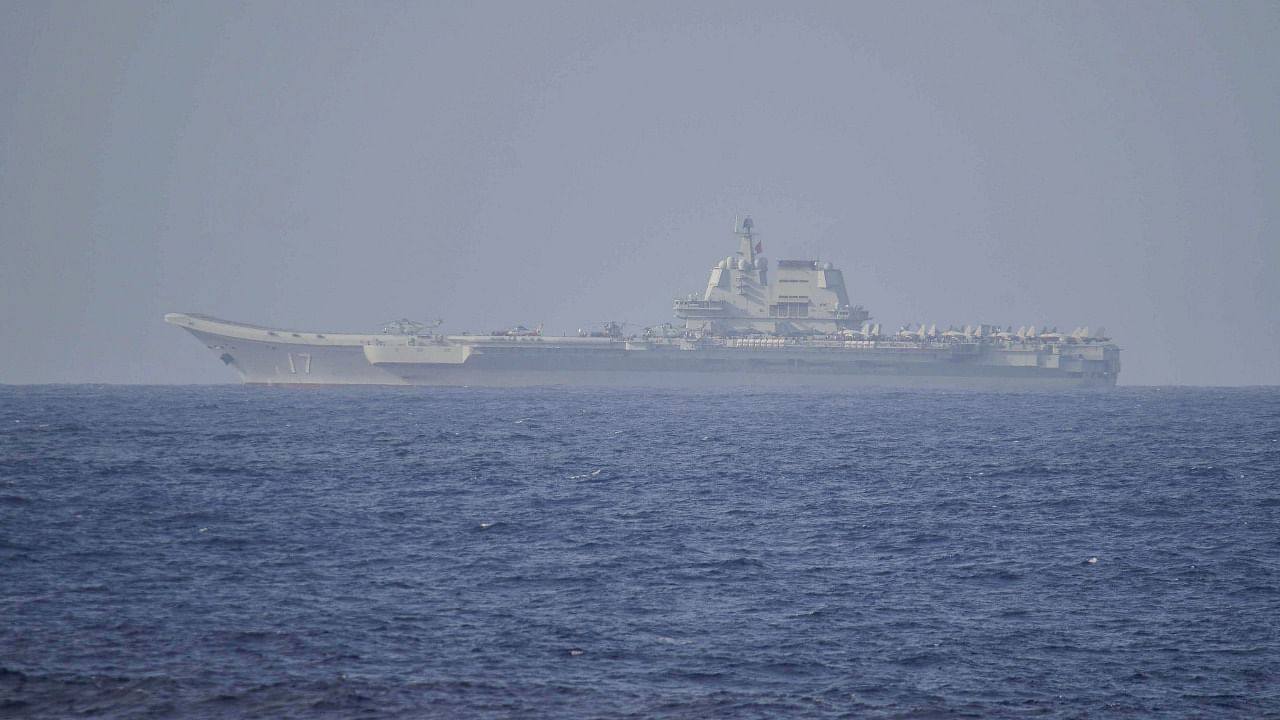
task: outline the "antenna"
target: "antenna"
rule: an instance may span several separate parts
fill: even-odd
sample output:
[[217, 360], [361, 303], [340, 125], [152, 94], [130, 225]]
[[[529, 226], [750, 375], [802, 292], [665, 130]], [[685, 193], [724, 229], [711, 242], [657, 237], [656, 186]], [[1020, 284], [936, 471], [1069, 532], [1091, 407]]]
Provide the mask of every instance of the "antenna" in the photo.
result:
[[757, 250], [757, 245], [753, 230], [755, 225], [749, 216], [744, 218], [735, 230], [735, 234], [742, 239], [739, 254], [745, 258], [754, 261], [756, 256], [760, 251]]

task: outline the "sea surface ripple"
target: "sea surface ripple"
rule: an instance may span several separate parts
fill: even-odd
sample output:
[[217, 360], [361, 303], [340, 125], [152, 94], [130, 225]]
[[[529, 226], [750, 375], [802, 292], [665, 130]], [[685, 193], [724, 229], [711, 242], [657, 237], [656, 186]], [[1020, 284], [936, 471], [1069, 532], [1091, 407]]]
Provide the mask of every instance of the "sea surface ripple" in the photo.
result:
[[1280, 390], [1124, 388], [1111, 392], [1039, 393], [743, 391], [683, 393], [639, 390], [332, 389], [309, 391], [237, 387], [0, 386], [0, 717], [1027, 717], [1280, 717]]

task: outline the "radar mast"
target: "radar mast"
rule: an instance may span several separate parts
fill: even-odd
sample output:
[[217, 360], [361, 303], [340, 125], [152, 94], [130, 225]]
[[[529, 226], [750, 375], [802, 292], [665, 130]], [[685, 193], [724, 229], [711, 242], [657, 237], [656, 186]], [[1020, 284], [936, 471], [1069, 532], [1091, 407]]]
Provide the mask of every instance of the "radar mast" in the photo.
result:
[[753, 232], [754, 224], [750, 217], [745, 217], [735, 228], [734, 232], [740, 239], [740, 247], [738, 254], [744, 258], [754, 262], [757, 252], [756, 247], [758, 243]]

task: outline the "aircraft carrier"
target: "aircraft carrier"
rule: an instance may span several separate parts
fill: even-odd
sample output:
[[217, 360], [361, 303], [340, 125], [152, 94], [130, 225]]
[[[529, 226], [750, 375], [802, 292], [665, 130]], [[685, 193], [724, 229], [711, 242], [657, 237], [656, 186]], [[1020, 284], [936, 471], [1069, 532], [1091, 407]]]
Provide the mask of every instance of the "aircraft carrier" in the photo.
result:
[[696, 387], [717, 386], [900, 386], [963, 387], [976, 389], [1114, 387], [1120, 370], [1120, 349], [1102, 332], [1079, 327], [1067, 332], [1045, 327], [978, 324], [942, 329], [921, 323], [885, 333], [864, 308], [850, 303], [841, 271], [825, 261], [781, 259], [771, 271], [749, 217], [735, 227], [739, 249], [714, 264], [705, 291], [673, 300], [673, 311], [680, 324], [667, 323], [628, 335], [617, 322], [571, 336], [553, 336], [522, 327], [479, 335], [448, 335], [407, 319], [386, 324], [380, 333], [357, 334], [289, 330], [228, 321], [200, 314], [167, 314], [165, 320], [190, 332], [246, 383], [277, 385], [452, 385], [497, 386], [572, 385]]

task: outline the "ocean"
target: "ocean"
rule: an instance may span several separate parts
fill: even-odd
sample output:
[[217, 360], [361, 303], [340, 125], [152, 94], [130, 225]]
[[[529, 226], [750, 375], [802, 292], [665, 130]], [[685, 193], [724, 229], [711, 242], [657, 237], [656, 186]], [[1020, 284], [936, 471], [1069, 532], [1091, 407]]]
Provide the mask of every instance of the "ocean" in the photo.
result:
[[519, 389], [0, 386], [0, 717], [814, 718], [1023, 718], [1280, 718], [1280, 389], [1127, 388], [1062, 393], [671, 391], [542, 388]]

